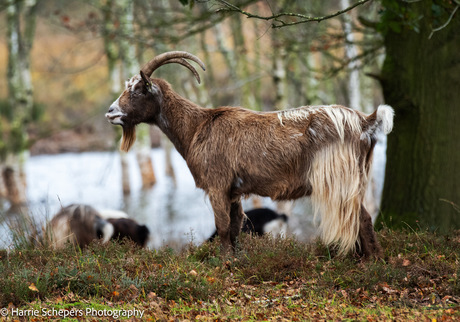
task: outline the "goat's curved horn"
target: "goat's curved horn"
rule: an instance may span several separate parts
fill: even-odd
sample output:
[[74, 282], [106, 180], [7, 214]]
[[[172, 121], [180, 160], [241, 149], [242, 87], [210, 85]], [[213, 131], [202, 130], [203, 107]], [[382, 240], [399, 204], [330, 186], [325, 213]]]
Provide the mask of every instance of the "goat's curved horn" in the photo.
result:
[[161, 65], [163, 65], [173, 63], [177, 63], [182, 65], [188, 68], [194, 75], [198, 82], [199, 84], [201, 81], [200, 76], [196, 70], [189, 62], [182, 58], [173, 58], [163, 62]]
[[154, 58], [149, 62], [143, 66], [141, 70], [146, 76], [150, 77], [155, 70], [159, 67], [165, 64], [172, 63], [178, 63], [188, 68], [192, 72], [200, 83], [200, 79], [197, 72], [193, 66], [184, 59], [188, 59], [195, 62], [205, 71], [205, 66], [203, 62], [197, 57], [187, 52], [181, 51], [170, 51], [172, 52], [167, 52], [159, 55]]

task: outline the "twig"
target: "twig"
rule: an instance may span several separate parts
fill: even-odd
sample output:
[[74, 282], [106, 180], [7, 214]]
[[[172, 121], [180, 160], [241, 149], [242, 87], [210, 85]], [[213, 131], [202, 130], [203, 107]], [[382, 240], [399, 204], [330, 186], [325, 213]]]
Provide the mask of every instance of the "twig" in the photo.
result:
[[[238, 12], [244, 15], [248, 18], [252, 18], [264, 20], [273, 20], [278, 23], [272, 23], [272, 28], [279, 28], [310, 22], [319, 22], [336, 17], [351, 10], [360, 5], [362, 5], [372, 0], [361, 0], [357, 2], [349, 7], [332, 14], [319, 17], [314, 17], [298, 13], [292, 13], [284, 12], [276, 14], [269, 16], [262, 16], [248, 12], [244, 10], [239, 7], [232, 4], [225, 0], [217, 0], [225, 6], [225, 7], [216, 10], [216, 12], [227, 11], [234, 12]], [[286, 22], [280, 19], [284, 17], [291, 17], [299, 18], [301, 19], [293, 22]]]
[[451, 21], [456, 12], [460, 6], [457, 1], [454, 0], [457, 5], [452, 12], [448, 19], [444, 24], [439, 27], [432, 29], [432, 30], [428, 38], [428, 39], [432, 39], [431, 38], [435, 32], [439, 31], [445, 28]]
[[445, 199], [439, 199], [439, 200], [447, 203], [451, 205], [455, 211], [456, 210], [458, 212], [460, 212], [460, 206], [459, 206], [453, 202], [449, 200]]

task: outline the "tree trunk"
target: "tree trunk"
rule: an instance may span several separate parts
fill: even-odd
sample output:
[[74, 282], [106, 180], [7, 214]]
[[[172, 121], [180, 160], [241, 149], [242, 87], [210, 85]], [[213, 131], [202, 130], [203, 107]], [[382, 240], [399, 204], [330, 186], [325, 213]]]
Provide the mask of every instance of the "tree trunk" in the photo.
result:
[[[353, 60], [358, 54], [358, 47], [354, 44], [355, 40], [352, 28], [352, 12], [348, 14], [342, 15], [343, 21], [344, 32], [346, 40], [345, 49], [345, 55], [346, 59], [350, 61], [348, 64], [348, 90], [347, 88], [348, 96], [348, 106], [352, 108], [362, 110], [361, 101], [359, 69], [358, 60]], [[341, 5], [342, 9], [347, 9], [350, 5], [350, 0], [341, 0]]]
[[118, 29], [120, 38], [119, 39], [119, 53], [123, 68], [123, 80], [128, 79], [139, 72], [139, 64], [137, 60], [136, 53], [136, 46], [130, 39], [134, 34], [134, 28], [133, 24], [134, 20], [133, 6], [134, 6], [133, 2], [129, 0], [117, 0], [118, 7], [119, 13], [118, 17], [119, 21], [119, 27]]
[[205, 31], [199, 35], [200, 41], [200, 45], [204, 59], [204, 63], [206, 67], [206, 72], [203, 76], [206, 81], [206, 85], [208, 106], [203, 107], [217, 107], [217, 91], [215, 87], [216, 85], [216, 81], [214, 76], [214, 72], [213, 65], [207, 41], [207, 35]]
[[226, 38], [224, 34], [223, 27], [222, 23], [218, 23], [215, 27], [216, 32], [215, 35], [218, 48], [221, 53], [222, 54], [228, 68], [230, 74], [230, 78], [235, 79], [236, 75], [236, 60], [234, 56], [234, 52], [229, 48], [227, 46], [225, 43]]
[[10, 121], [8, 132], [3, 139], [6, 144], [1, 144], [2, 174], [7, 198], [13, 206], [26, 203], [26, 198], [25, 175], [23, 169], [24, 151], [27, 146], [27, 142], [28, 138], [25, 126], [31, 115], [33, 104], [33, 88], [30, 70], [30, 53], [35, 35], [37, 1], [29, 1], [9, 0], [7, 3], [7, 25], [8, 47], [8, 89], [9, 109], [4, 116]]
[[[257, 77], [254, 81], [253, 92], [255, 99], [254, 106], [250, 107], [254, 110], [259, 111], [263, 110], [262, 109], [262, 69], [261, 58], [262, 60], [260, 41], [256, 40], [254, 43], [254, 70]], [[253, 20], [253, 26], [254, 30], [257, 30], [257, 20]]]
[[422, 227], [443, 232], [455, 228], [460, 228], [460, 214], [452, 205], [460, 205], [460, 112], [458, 104], [460, 97], [460, 19], [457, 13], [445, 28], [437, 32], [429, 39], [433, 22], [431, 9], [433, 1], [424, 1], [409, 4], [417, 17], [421, 16], [419, 33], [402, 26], [400, 33], [389, 30], [385, 36], [386, 57], [382, 72], [382, 83], [386, 102], [396, 110], [394, 130], [388, 137], [387, 163], [380, 220], [390, 227]]
[[137, 141], [135, 145], [136, 155], [136, 159], [140, 170], [142, 181], [142, 189], [148, 189], [155, 185], [156, 181], [156, 177], [154, 171], [152, 159], [150, 154], [151, 150], [151, 141], [149, 131], [149, 125], [143, 124], [137, 127]]
[[119, 153], [120, 157], [121, 167], [121, 175], [122, 187], [123, 195], [128, 196], [131, 192], [130, 181], [129, 164], [127, 156], [127, 153], [120, 151]]
[[[105, 52], [108, 60], [108, 70], [112, 93], [115, 97], [120, 94], [122, 82], [139, 72], [139, 66], [136, 54], [135, 45], [129, 40], [134, 34], [133, 23], [134, 21], [133, 2], [128, 0], [107, 0], [104, 7], [104, 27], [103, 31]], [[152, 187], [156, 182], [150, 151], [151, 143], [149, 133], [148, 125], [142, 124], [137, 129], [137, 141], [134, 147], [136, 154], [136, 158], [141, 174], [143, 189]], [[120, 156], [122, 171], [122, 182], [123, 192], [126, 196], [131, 193], [130, 184], [130, 180], [129, 165], [127, 157], [123, 152], [120, 152]], [[114, 22], [118, 20], [118, 25]]]
[[[118, 0], [118, 5], [120, 12], [119, 18], [120, 20], [120, 24], [119, 31], [121, 35], [119, 42], [120, 53], [123, 69], [123, 79], [128, 79], [139, 72], [139, 64], [136, 55], [135, 44], [129, 39], [134, 35], [133, 21], [134, 23], [133, 7], [134, 5], [132, 1], [128, 0]], [[137, 127], [137, 140], [134, 146], [136, 154], [136, 159], [140, 171], [142, 182], [142, 189], [146, 189], [150, 188], [156, 183], [156, 179], [153, 168], [153, 163], [150, 155], [151, 143], [149, 132], [148, 124], [142, 124]]]
[[107, 62], [108, 70], [109, 77], [110, 89], [112, 96], [116, 97], [122, 90], [121, 86], [120, 75], [121, 71], [118, 62], [118, 47], [116, 41], [116, 37], [117, 33], [113, 19], [113, 0], [106, 0], [105, 4], [102, 9], [103, 12], [104, 22], [102, 29], [102, 35], [104, 40], [104, 44], [105, 54], [107, 58]]
[[275, 93], [276, 93], [274, 105], [275, 109], [279, 110], [283, 110], [289, 108], [287, 94], [288, 96], [287, 89], [288, 91], [286, 72], [287, 57], [287, 53], [284, 47], [272, 36], [273, 48], [273, 68], [272, 77], [275, 88]]
[[[8, 25], [7, 29], [8, 37], [8, 81], [10, 106], [13, 110], [14, 115], [19, 118], [23, 118], [30, 113], [33, 103], [33, 89], [30, 70], [30, 53], [32, 46], [35, 32], [36, 20], [36, 1], [30, 1], [8, 0], [7, 15]], [[21, 29], [22, 21], [26, 25]]]
[[163, 135], [163, 142], [165, 154], [165, 171], [166, 175], [170, 177], [175, 187], [177, 186], [176, 178], [174, 168], [172, 164], [172, 152], [174, 147], [172, 143], [166, 136], [167, 135]]
[[[139, 72], [139, 63], [136, 56], [136, 46], [130, 39], [134, 34], [134, 23], [133, 2], [129, 0], [118, 0], [119, 4], [119, 8], [121, 13], [120, 18], [120, 30], [121, 36], [119, 44], [120, 48], [120, 52], [123, 68], [123, 79], [128, 79]], [[150, 154], [151, 148], [151, 142], [149, 132], [149, 125], [145, 124], [142, 124], [137, 127], [137, 140], [134, 146], [136, 157], [142, 180], [142, 189], [147, 189], [152, 187], [156, 182], [152, 159]]]
[[255, 101], [256, 101], [254, 94], [252, 78], [251, 72], [249, 66], [250, 62], [248, 57], [249, 53], [246, 47], [245, 40], [245, 35], [243, 29], [243, 23], [241, 15], [237, 15], [232, 17], [231, 23], [232, 29], [234, 49], [234, 58], [236, 61], [236, 70], [237, 84], [239, 84], [241, 96], [240, 105], [247, 108], [253, 109], [256, 105]]
[[[121, 93], [121, 86], [123, 79], [121, 75], [121, 68], [119, 60], [119, 45], [117, 41], [118, 30], [115, 26], [115, 19], [118, 15], [116, 6], [114, 0], [106, 0], [103, 10], [104, 21], [102, 34], [104, 39], [104, 47], [107, 60], [108, 71], [111, 93], [114, 100]], [[120, 157], [122, 189], [124, 195], [129, 195], [131, 191], [130, 186], [129, 165], [126, 153], [120, 151]], [[116, 129], [121, 137], [121, 129], [117, 127]]]

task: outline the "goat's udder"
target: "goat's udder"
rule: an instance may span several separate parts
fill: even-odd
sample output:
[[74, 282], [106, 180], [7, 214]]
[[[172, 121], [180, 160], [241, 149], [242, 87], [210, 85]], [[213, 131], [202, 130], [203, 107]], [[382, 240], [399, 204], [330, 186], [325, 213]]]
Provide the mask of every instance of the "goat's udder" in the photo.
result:
[[128, 152], [134, 143], [136, 139], [136, 135], [135, 128], [134, 126], [124, 126], [122, 127], [123, 129], [122, 140], [120, 149], [125, 152]]

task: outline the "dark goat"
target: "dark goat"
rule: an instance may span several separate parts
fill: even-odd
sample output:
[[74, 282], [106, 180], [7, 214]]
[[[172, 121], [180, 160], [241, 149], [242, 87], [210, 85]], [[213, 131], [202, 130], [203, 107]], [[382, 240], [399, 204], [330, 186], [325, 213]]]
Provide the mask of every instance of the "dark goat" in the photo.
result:
[[[285, 235], [287, 226], [288, 217], [284, 214], [279, 214], [271, 209], [265, 208], [257, 208], [245, 212], [246, 216], [241, 231], [247, 233], [253, 234], [259, 236], [266, 234], [272, 233], [274, 235]], [[213, 241], [217, 236], [217, 231], [215, 231], [213, 235], [207, 241]]]
[[110, 218], [106, 220], [114, 226], [114, 232], [111, 238], [113, 239], [120, 240], [126, 238], [130, 239], [138, 245], [144, 248], [148, 239], [150, 234], [148, 228], [144, 225], [140, 225], [136, 223], [133, 219], [125, 218], [120, 218], [114, 219]]
[[133, 219], [125, 218], [104, 218], [97, 210], [90, 206], [74, 204], [63, 208], [52, 219], [48, 227], [48, 233], [54, 248], [62, 248], [66, 242], [70, 241], [77, 244], [83, 248], [93, 241], [100, 239], [103, 244], [111, 239], [121, 239], [126, 237], [132, 240], [139, 246], [144, 247], [149, 237], [149, 231], [146, 226], [137, 224]]
[[244, 215], [241, 203], [241, 196], [252, 194], [270, 197], [274, 200], [291, 200], [310, 195], [316, 213], [321, 215], [320, 231], [324, 243], [338, 245], [338, 252], [342, 254], [355, 250], [358, 243], [360, 254], [367, 256], [380, 254], [380, 246], [375, 236], [369, 214], [362, 204], [367, 184], [377, 130], [382, 129], [386, 134], [391, 131], [393, 124], [393, 109], [383, 104], [370, 116], [343, 106], [308, 106], [276, 112], [257, 112], [237, 107], [203, 108], [177, 94], [165, 80], [150, 77], [154, 70], [165, 64], [178, 63], [190, 69], [199, 82], [198, 72], [184, 59], [195, 61], [204, 69], [204, 65], [197, 57], [185, 52], [169, 52], [157, 56], [144, 66], [139, 74], [132, 77], [126, 84], [126, 89], [110, 107], [106, 116], [110, 122], [123, 127], [122, 149], [126, 151], [131, 147], [135, 139], [135, 126], [141, 122], [156, 125], [166, 134], [186, 161], [197, 186], [208, 194], [214, 213], [216, 227], [226, 252], [233, 246], [241, 229]]

